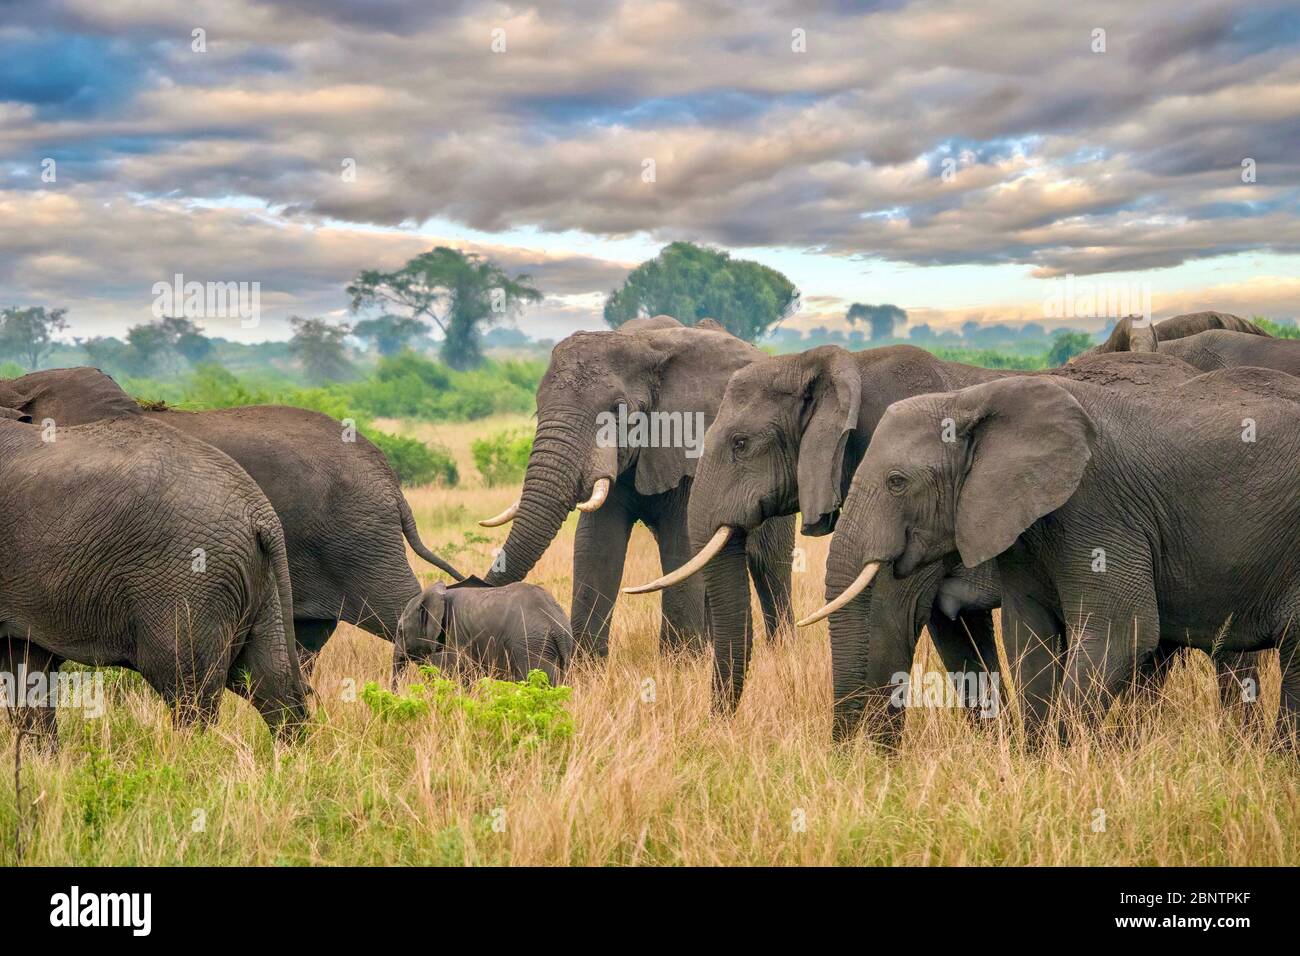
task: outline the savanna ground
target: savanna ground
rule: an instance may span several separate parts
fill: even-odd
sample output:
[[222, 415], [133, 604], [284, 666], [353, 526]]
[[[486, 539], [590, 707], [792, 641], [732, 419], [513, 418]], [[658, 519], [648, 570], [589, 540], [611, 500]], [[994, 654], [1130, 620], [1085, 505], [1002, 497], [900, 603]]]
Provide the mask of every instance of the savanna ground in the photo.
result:
[[[1202, 654], [1179, 665], [1158, 708], [1121, 708], [1105, 741], [1026, 755], [1009, 715], [975, 730], [959, 712], [936, 708], [911, 710], [902, 752], [889, 758], [866, 743], [830, 744], [830, 658], [825, 624], [772, 644], [760, 638], [742, 706], [730, 720], [710, 716], [708, 658], [663, 656], [657, 648], [658, 599], [626, 596], [618, 605], [608, 663], [582, 666], [570, 675], [573, 736], [516, 748], [454, 711], [402, 721], [380, 719], [356, 692], [369, 680], [387, 686], [390, 645], [344, 624], [326, 649], [315, 674], [317, 712], [305, 743], [277, 748], [251, 706], [227, 693], [218, 725], [201, 735], [174, 731], [161, 701], [132, 674], [110, 672], [106, 717], [61, 716], [63, 747], [55, 759], [24, 751], [22, 806], [26, 864], [697, 864], [1293, 864], [1300, 859], [1300, 769], [1220, 719], [1211, 669]], [[411, 425], [407, 432], [451, 446], [462, 466], [462, 487], [407, 489], [424, 538], [465, 570], [483, 571], [507, 529], [482, 530], [474, 520], [503, 509], [517, 489], [481, 487], [467, 451], [472, 438], [526, 418], [448, 426]], [[574, 518], [530, 577], [568, 606]], [[820, 605], [825, 538], [803, 540], [809, 570], [795, 575], [796, 609]], [[627, 564], [627, 581], [642, 581], [659, 573], [649, 537], [638, 529]], [[3, 859], [14, 861], [15, 804], [12, 778], [0, 789]], [[1271, 715], [1277, 704], [1276, 660], [1266, 668], [1261, 706]], [[11, 759], [14, 734], [6, 721], [0, 727], [0, 751]], [[926, 640], [917, 669], [939, 667]], [[431, 581], [435, 573], [412, 555], [418, 574]]]

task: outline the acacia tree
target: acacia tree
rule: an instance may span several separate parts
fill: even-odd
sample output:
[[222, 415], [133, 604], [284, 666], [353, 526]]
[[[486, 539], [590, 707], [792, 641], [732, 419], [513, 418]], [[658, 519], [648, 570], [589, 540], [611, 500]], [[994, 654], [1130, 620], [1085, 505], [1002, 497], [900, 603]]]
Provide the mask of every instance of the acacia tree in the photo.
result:
[[19, 358], [27, 368], [33, 370], [37, 368], [42, 357], [55, 346], [54, 335], [68, 327], [65, 317], [67, 309], [48, 310], [42, 306], [24, 308], [12, 307], [0, 311], [0, 353]]
[[867, 323], [870, 329], [870, 339], [874, 342], [880, 342], [893, 336], [896, 325], [907, 322], [907, 313], [902, 309], [892, 304], [866, 305], [854, 302], [846, 314], [847, 321], [852, 327], [860, 321]]
[[444, 334], [440, 353], [443, 361], [452, 368], [465, 369], [482, 363], [481, 328], [518, 312], [524, 303], [541, 301], [543, 293], [529, 285], [532, 277], [520, 273], [512, 278], [497, 264], [476, 253], [466, 253], [447, 247], [437, 247], [412, 259], [395, 272], [362, 271], [347, 288], [353, 313], [372, 306], [399, 307], [416, 319], [430, 319]]
[[773, 326], [797, 310], [800, 294], [791, 281], [779, 272], [753, 261], [732, 259], [728, 253], [685, 242], [675, 242], [662, 249], [658, 256], [634, 269], [621, 288], [610, 293], [604, 308], [604, 320], [615, 329], [633, 318], [666, 314], [689, 326], [706, 317], [715, 319], [734, 335], [752, 342], [766, 334]]
[[294, 332], [290, 342], [290, 348], [302, 364], [307, 378], [314, 383], [344, 379], [351, 373], [352, 367], [345, 354], [345, 339], [351, 330], [347, 323], [331, 324], [322, 319], [294, 316], [289, 320]]

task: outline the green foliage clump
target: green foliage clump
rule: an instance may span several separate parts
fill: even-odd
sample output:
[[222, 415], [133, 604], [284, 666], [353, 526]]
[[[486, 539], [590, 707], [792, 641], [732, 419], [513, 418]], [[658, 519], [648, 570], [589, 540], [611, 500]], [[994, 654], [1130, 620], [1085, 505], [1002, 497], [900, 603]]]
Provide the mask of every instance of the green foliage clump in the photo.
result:
[[1018, 353], [989, 348], [979, 349], [939, 347], [925, 349], [940, 359], [988, 368], [1032, 371], [1049, 367], [1046, 355]]
[[179, 775], [169, 766], [147, 766], [142, 763], [126, 768], [119, 767], [95, 744], [91, 742], [89, 758], [78, 770], [73, 788], [83, 821], [93, 839], [100, 837], [107, 826], [138, 803], [161, 790], [173, 789], [180, 784]]
[[1062, 366], [1071, 358], [1091, 348], [1094, 343], [1092, 337], [1085, 333], [1072, 331], [1062, 331], [1057, 333], [1053, 340], [1051, 348], [1048, 353], [1047, 360], [1050, 366]]
[[20, 364], [12, 360], [7, 360], [0, 363], [0, 379], [16, 378], [26, 374], [26, 369]]
[[537, 361], [488, 362], [473, 371], [460, 372], [407, 350], [391, 357], [382, 358], [372, 376], [349, 387], [349, 393], [356, 407], [374, 416], [427, 419], [440, 421], [481, 419], [492, 414], [533, 411], [535, 390], [544, 371], [544, 363]]
[[1271, 336], [1276, 338], [1293, 339], [1300, 339], [1300, 326], [1293, 323], [1287, 324], [1271, 320], [1258, 315], [1253, 317], [1252, 321]]
[[476, 467], [489, 487], [517, 483], [523, 479], [532, 447], [533, 434], [526, 430], [507, 430], [474, 440], [471, 445], [471, 451]]
[[381, 720], [410, 721], [434, 713], [445, 715], [463, 711], [471, 725], [488, 735], [490, 739], [511, 749], [570, 738], [574, 729], [573, 717], [564, 706], [571, 694], [569, 686], [552, 687], [544, 671], [533, 669], [524, 681], [515, 682], [484, 678], [476, 682], [467, 694], [459, 682], [443, 676], [438, 668], [425, 665], [419, 668], [425, 682], [412, 684], [404, 695], [385, 690], [369, 681], [362, 690], [362, 699]]
[[384, 454], [397, 477], [403, 484], [420, 485], [434, 482], [447, 487], [454, 487], [459, 481], [458, 467], [452, 454], [444, 446], [431, 446], [414, 438], [393, 435], [371, 430], [367, 436]]

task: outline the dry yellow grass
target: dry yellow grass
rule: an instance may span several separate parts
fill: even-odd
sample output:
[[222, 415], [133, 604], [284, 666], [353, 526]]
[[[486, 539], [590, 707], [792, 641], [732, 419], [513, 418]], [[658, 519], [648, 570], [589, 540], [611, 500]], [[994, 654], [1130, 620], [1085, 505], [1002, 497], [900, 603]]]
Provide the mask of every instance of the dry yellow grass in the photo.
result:
[[[1007, 718], [975, 728], [959, 713], [936, 709], [911, 711], [902, 753], [889, 758], [862, 741], [839, 747], [830, 742], [830, 658], [825, 625], [757, 647], [743, 704], [730, 720], [710, 716], [708, 658], [662, 656], [657, 648], [658, 600], [624, 596], [615, 615], [609, 661], [581, 666], [570, 677], [576, 732], [571, 740], [512, 752], [470, 729], [462, 716], [435, 716], [401, 724], [381, 722], [352, 692], [365, 682], [388, 680], [389, 645], [344, 625], [324, 652], [315, 676], [319, 710], [308, 740], [294, 748], [277, 748], [249, 706], [227, 694], [219, 724], [205, 735], [174, 732], [158, 699], [130, 675], [111, 681], [108, 717], [99, 721], [63, 717], [64, 748], [58, 758], [28, 758], [23, 801], [29, 863], [558, 864], [1293, 864], [1300, 859], [1300, 775], [1294, 762], [1242, 737], [1219, 715], [1211, 672], [1203, 656], [1179, 666], [1157, 710], [1124, 709], [1103, 742], [1027, 755], [1016, 742]], [[473, 520], [504, 508], [514, 489], [407, 489], [427, 543], [461, 543], [456, 563], [481, 573], [508, 529], [478, 530]], [[529, 577], [569, 604], [573, 520]], [[809, 572], [795, 575], [795, 606], [806, 611], [819, 603], [827, 539], [807, 539]], [[627, 580], [645, 580], [659, 571], [649, 537], [638, 529], [627, 564]], [[461, 450], [482, 426], [456, 427], [439, 439]], [[13, 789], [5, 787], [0, 813], [7, 834], [14, 826]], [[1263, 708], [1277, 706], [1275, 663], [1266, 674]], [[5, 725], [0, 743], [11, 755], [14, 735]], [[431, 580], [432, 570], [412, 555], [413, 568]], [[933, 663], [926, 643], [918, 667]]]

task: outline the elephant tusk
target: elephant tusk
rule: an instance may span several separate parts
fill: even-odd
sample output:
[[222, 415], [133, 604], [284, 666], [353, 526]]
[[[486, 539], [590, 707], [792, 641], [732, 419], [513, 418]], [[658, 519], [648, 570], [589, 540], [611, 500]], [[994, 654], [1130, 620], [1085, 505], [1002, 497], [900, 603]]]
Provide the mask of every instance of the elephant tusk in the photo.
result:
[[871, 582], [880, 567], [880, 562], [871, 562], [866, 566], [848, 588], [837, 597], [815, 613], [797, 622], [797, 627], [805, 627], [822, 620], [841, 608], [860, 594]]
[[479, 521], [480, 526], [487, 527], [497, 527], [513, 520], [517, 515], [520, 509], [520, 501], [518, 499], [504, 511], [493, 517]]
[[607, 497], [611, 482], [608, 477], [598, 478], [593, 487], [591, 497], [586, 501], [577, 504], [577, 509], [585, 513], [595, 512], [601, 508]]
[[729, 539], [735, 529], [725, 525], [718, 528], [708, 543], [693, 557], [685, 564], [653, 581], [639, 586], [624, 588], [624, 593], [633, 594], [651, 593], [675, 585], [697, 573], [703, 567], [719, 552]]

